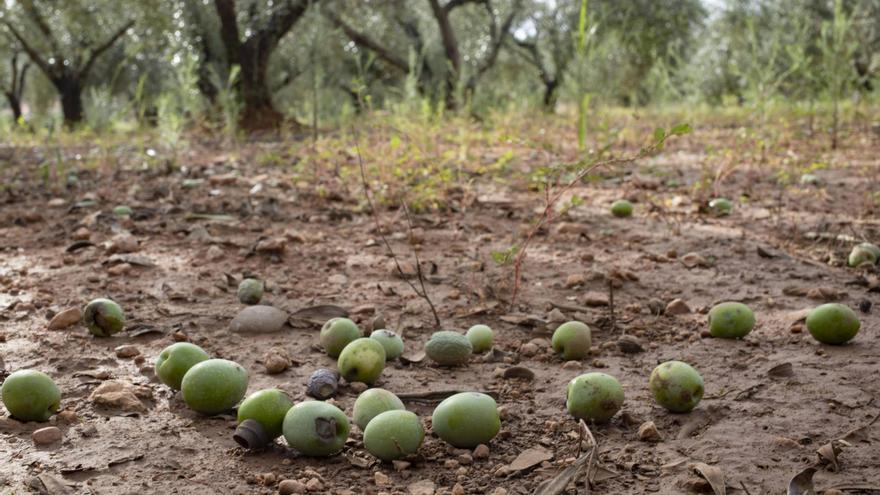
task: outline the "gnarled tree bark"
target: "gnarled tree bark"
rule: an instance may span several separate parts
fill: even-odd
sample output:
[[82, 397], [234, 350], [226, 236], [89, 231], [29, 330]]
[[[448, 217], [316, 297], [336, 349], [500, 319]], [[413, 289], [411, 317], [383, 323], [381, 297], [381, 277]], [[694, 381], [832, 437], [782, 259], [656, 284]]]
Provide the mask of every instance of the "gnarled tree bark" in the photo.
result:
[[108, 50], [134, 25], [134, 21], [129, 21], [124, 24], [101, 44], [84, 46], [87, 56], [80, 54], [74, 57], [66, 57], [62, 54], [56, 37], [32, 0], [21, 0], [22, 7], [52, 51], [51, 57], [46, 60], [37, 50], [7, 19], [4, 23], [31, 60], [50, 81], [58, 93], [61, 103], [65, 127], [71, 128], [81, 123], [84, 117], [82, 95], [85, 82], [95, 63], [96, 59]]
[[14, 122], [17, 123], [22, 116], [22, 98], [25, 86], [27, 73], [31, 65], [26, 62], [20, 65], [19, 62], [19, 52], [14, 52], [11, 58], [10, 65], [11, 70], [9, 82], [2, 82], [0, 88], [3, 92], [7, 100], [13, 115]]
[[296, 1], [286, 0], [272, 13], [267, 22], [258, 27], [251, 26], [252, 33], [242, 41], [238, 26], [235, 0], [214, 0], [215, 9], [221, 22], [221, 36], [226, 52], [227, 61], [230, 65], [237, 64], [240, 68], [240, 76], [235, 85], [243, 104], [241, 123], [245, 129], [254, 130], [278, 127], [285, 118], [273, 105], [267, 74], [270, 56], [283, 38], [306, 11], [310, 2], [303, 0]]

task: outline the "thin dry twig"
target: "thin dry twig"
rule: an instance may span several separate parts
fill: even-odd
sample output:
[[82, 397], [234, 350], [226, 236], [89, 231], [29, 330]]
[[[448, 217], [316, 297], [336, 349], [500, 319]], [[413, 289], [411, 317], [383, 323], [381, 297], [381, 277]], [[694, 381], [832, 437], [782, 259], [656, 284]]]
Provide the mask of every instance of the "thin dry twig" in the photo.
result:
[[[441, 322], [435, 306], [427, 292], [419, 256], [414, 248], [413, 251], [416, 262], [416, 274], [421, 290], [410, 280], [402, 269], [399, 260], [390, 243], [384, 234], [377, 210], [373, 201], [365, 167], [359, 145], [359, 137], [356, 131], [352, 129], [355, 139], [355, 147], [357, 155], [364, 194], [371, 212], [375, 228], [382, 241], [393, 260], [397, 271], [401, 279], [407, 283], [416, 295], [426, 301], [430, 308], [437, 328], [441, 328]], [[405, 202], [401, 202], [404, 210], [411, 240], [413, 235], [412, 221], [409, 210]]]
[[522, 264], [526, 256], [527, 251], [534, 237], [541, 228], [555, 220], [560, 215], [554, 211], [555, 206], [564, 194], [570, 190], [589, 174], [600, 168], [629, 164], [650, 155], [662, 148], [663, 143], [673, 134], [668, 134], [647, 147], [641, 149], [637, 154], [625, 157], [615, 158], [599, 161], [579, 170], [570, 181], [560, 186], [561, 181], [558, 175], [555, 186], [558, 190], [551, 195], [550, 191], [551, 187], [549, 181], [545, 184], [545, 207], [537, 221], [519, 247], [514, 263], [514, 276], [510, 307], [514, 308], [520, 287]]
[[[616, 329], [615, 304], [614, 301], [614, 283], [613, 279], [609, 277], [608, 284], [609, 297], [610, 323], [610, 329], [613, 333]], [[625, 333], [625, 326], [624, 329], [622, 333]]]
[[586, 467], [586, 493], [589, 494], [592, 487], [593, 469], [598, 448], [598, 445], [593, 435], [584, 420], [580, 420], [579, 423], [582, 434], [585, 434], [589, 439], [591, 443], [591, 448], [588, 461]]

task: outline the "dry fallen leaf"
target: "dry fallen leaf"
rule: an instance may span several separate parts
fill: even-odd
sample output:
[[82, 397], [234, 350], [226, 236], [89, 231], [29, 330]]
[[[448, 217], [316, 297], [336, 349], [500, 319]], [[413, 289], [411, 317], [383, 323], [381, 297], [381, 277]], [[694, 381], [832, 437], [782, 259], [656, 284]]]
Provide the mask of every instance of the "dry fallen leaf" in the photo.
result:
[[793, 366], [790, 362], [786, 362], [780, 364], [773, 367], [767, 372], [768, 376], [776, 378], [789, 377], [794, 375]]
[[723, 471], [719, 468], [714, 466], [710, 466], [704, 463], [695, 463], [692, 467], [696, 473], [703, 477], [710, 485], [715, 495], [726, 495], [726, 490], [725, 477]]
[[816, 451], [821, 461], [830, 465], [831, 471], [838, 472], [840, 469], [839, 463], [837, 457], [841, 450], [839, 445], [833, 441], [823, 445]]
[[553, 453], [548, 450], [539, 447], [537, 448], [530, 448], [520, 453], [508, 467], [512, 471], [523, 471], [531, 468], [553, 458]]
[[809, 467], [800, 472], [791, 479], [788, 488], [787, 495], [816, 495], [812, 479], [816, 471], [814, 467]]

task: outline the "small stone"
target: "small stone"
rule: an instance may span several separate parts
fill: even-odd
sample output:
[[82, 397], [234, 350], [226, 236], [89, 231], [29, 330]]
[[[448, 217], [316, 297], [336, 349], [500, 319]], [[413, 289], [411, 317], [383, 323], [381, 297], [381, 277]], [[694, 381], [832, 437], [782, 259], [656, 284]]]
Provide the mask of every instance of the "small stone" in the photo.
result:
[[563, 364], [563, 369], [570, 370], [576, 370], [581, 369], [582, 364], [581, 363], [581, 362], [574, 360], [570, 360], [572, 361], [568, 361]]
[[335, 274], [328, 277], [327, 280], [328, 283], [336, 285], [344, 285], [348, 283], [348, 279], [345, 275], [339, 274]]
[[320, 479], [316, 478], [312, 478], [307, 481], [306, 486], [307, 491], [314, 492], [323, 491], [323, 484]]
[[488, 446], [484, 444], [480, 444], [473, 450], [473, 459], [488, 459], [490, 454], [490, 450]]
[[665, 309], [665, 314], [670, 315], [678, 315], [691, 313], [691, 309], [684, 300], [680, 299], [675, 299], [668, 303]]
[[585, 306], [594, 307], [609, 306], [609, 298], [607, 293], [600, 292], [596, 291], [591, 291], [583, 294], [580, 299]]
[[798, 334], [802, 333], [804, 328], [803, 325], [799, 324], [794, 324], [796, 325], [791, 326], [789, 330], [791, 334]]
[[586, 279], [583, 274], [572, 274], [567, 277], [565, 284], [565, 288], [573, 288], [579, 286], [585, 285]]
[[128, 263], [120, 263], [110, 267], [107, 271], [109, 275], [114, 276], [122, 276], [130, 273], [132, 269], [132, 265]]
[[206, 253], [206, 258], [210, 261], [218, 261], [224, 258], [224, 252], [222, 248], [216, 245], [211, 245], [208, 249]]
[[408, 492], [412, 495], [434, 495], [436, 487], [433, 481], [427, 480], [421, 480], [411, 484], [407, 488]]
[[538, 351], [538, 347], [532, 343], [526, 343], [521, 346], [520, 350], [520, 354], [525, 357], [531, 357], [536, 355]]
[[469, 465], [473, 463], [473, 456], [469, 453], [463, 453], [465, 454], [461, 454], [456, 458], [459, 463], [463, 465]]
[[61, 430], [58, 428], [53, 426], [39, 429], [33, 432], [32, 437], [34, 444], [39, 445], [46, 445], [62, 441], [63, 436]]
[[299, 481], [290, 479], [286, 479], [281, 481], [278, 485], [279, 495], [287, 495], [302, 494], [306, 493], [307, 489], [306, 485]]
[[508, 406], [506, 405], [502, 405], [497, 408], [497, 411], [500, 419], [504, 420], [508, 418], [510, 415], [510, 410]]
[[262, 480], [262, 484], [265, 486], [271, 486], [275, 484], [277, 480], [275, 474], [270, 472], [271, 473], [265, 473], [261, 476]]
[[444, 467], [448, 469], [456, 469], [460, 466], [459, 462], [455, 459], [448, 459], [444, 461]]
[[68, 424], [72, 424], [78, 422], [78, 418], [75, 411], [66, 409], [59, 412], [56, 417], [60, 422]]
[[109, 254], [118, 253], [127, 253], [136, 252], [139, 248], [138, 240], [131, 234], [124, 233], [114, 236], [106, 245], [107, 251]]
[[650, 442], [657, 442], [661, 440], [661, 437], [654, 422], [653, 421], [649, 421], [644, 423], [639, 427], [638, 432], [638, 438], [643, 441]]
[[280, 347], [276, 347], [269, 350], [263, 359], [268, 374], [276, 374], [281, 373], [288, 369], [292, 365], [292, 361], [286, 350]]
[[253, 305], [245, 308], [231, 321], [230, 328], [233, 332], [246, 334], [257, 333], [269, 333], [276, 332], [282, 329], [287, 321], [289, 315], [284, 311], [271, 306], [261, 305]]
[[79, 322], [82, 318], [82, 313], [79, 307], [72, 307], [64, 310], [55, 315], [48, 324], [48, 330], [58, 330], [66, 328]]
[[499, 487], [493, 491], [491, 495], [506, 495], [509, 493], [508, 492], [505, 488]]
[[504, 477], [510, 474], [511, 472], [510, 468], [506, 465], [501, 465], [495, 470], [494, 475], [494, 476], [499, 477]]
[[104, 382], [93, 391], [90, 396], [90, 400], [97, 405], [106, 407], [115, 408], [128, 412], [146, 412], [146, 408], [138, 397], [138, 393], [145, 394], [137, 390], [135, 386], [127, 382], [115, 380], [110, 380]]
[[122, 358], [131, 358], [136, 356], [140, 354], [139, 350], [136, 346], [128, 344], [130, 345], [122, 345], [115, 348], [115, 352], [117, 357]]
[[390, 480], [390, 479], [387, 475], [380, 471], [377, 471], [374, 475], [374, 480], [377, 486], [378, 485], [383, 486], [389, 484]]
[[596, 368], [604, 368], [608, 366], [602, 361], [598, 359], [594, 359], [592, 362], [592, 366]]
[[349, 388], [353, 393], [358, 394], [360, 394], [365, 391], [367, 390], [368, 386], [366, 383], [360, 382], [352, 382], [349, 384]]
[[272, 238], [260, 240], [257, 244], [255, 250], [256, 252], [264, 254], [274, 254], [276, 255], [283, 254], [286, 248], [286, 244], [287, 242], [285, 238]]
[[75, 231], [71, 236], [72, 239], [78, 241], [88, 241], [91, 237], [91, 233], [89, 229], [85, 227], [81, 227]]
[[711, 266], [707, 259], [699, 254], [694, 252], [690, 252], [682, 256], [680, 260], [687, 268], [702, 267], [706, 267]]
[[465, 495], [466, 493], [464, 488], [461, 484], [457, 483], [453, 486], [452, 491], [452, 495]]
[[407, 461], [397, 460], [393, 460], [392, 463], [395, 470], [399, 472], [407, 470], [411, 465], [411, 463]]

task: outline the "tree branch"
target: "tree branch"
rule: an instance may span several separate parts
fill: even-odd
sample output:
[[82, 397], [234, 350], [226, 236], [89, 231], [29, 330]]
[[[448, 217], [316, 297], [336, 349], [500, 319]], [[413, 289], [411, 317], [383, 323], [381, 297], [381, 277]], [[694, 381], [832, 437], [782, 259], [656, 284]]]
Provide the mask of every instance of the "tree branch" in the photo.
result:
[[60, 51], [58, 47], [56, 39], [49, 26], [35, 5], [32, 0], [22, 0], [21, 4], [27, 14], [36, 25], [39, 31], [41, 32], [53, 51], [53, 55], [60, 56]]
[[20, 44], [29, 57], [51, 81], [56, 76], [51, 65], [40, 56], [40, 55], [8, 21], [4, 21], [4, 23]]
[[490, 42], [489, 53], [478, 65], [475, 73], [470, 76], [467, 83], [467, 88], [471, 91], [475, 89], [476, 85], [479, 80], [496, 62], [504, 41], [508, 34], [511, 26], [521, 6], [521, 0], [515, 0], [511, 7], [511, 11], [499, 30], [496, 17], [490, 0], [484, 0], [484, 5], [490, 18]]
[[442, 7], [447, 14], [456, 8], [457, 8], [470, 3], [485, 3], [487, 0], [450, 0], [446, 5]]
[[13, 93], [15, 94], [16, 98], [20, 100], [23, 94], [24, 89], [25, 85], [26, 77], [27, 72], [31, 66], [30, 63], [25, 63], [22, 67], [18, 77], [18, 82], [13, 87]]
[[215, 9], [217, 13], [221, 23], [220, 35], [226, 50], [226, 57], [227, 61], [230, 65], [239, 63], [239, 53], [241, 42], [239, 35], [235, 6], [235, 0], [214, 0]]
[[388, 48], [381, 45], [364, 33], [358, 31], [344, 21], [334, 13], [325, 11], [325, 15], [335, 24], [358, 46], [369, 50], [375, 53], [378, 57], [394, 67], [399, 69], [405, 73], [409, 73], [409, 64], [405, 60], [393, 53]]
[[265, 36], [271, 45], [276, 45], [301, 17], [306, 11], [310, 3], [317, 3], [321, 0], [299, 0], [295, 2], [291, 0], [287, 0], [280, 9], [274, 12], [270, 18], [267, 26], [260, 30], [259, 36]]
[[113, 34], [102, 44], [92, 50], [85, 63], [78, 71], [78, 75], [81, 79], [88, 75], [97, 58], [105, 52], [112, 46], [136, 23], [133, 19], [127, 22], [118, 30]]
[[445, 7], [441, 7], [438, 0], [428, 0], [439, 29], [444, 50], [447, 59], [456, 75], [460, 74], [461, 59], [457, 41], [449, 19], [449, 14], [451, 10], [459, 6], [474, 0], [451, 0]]

